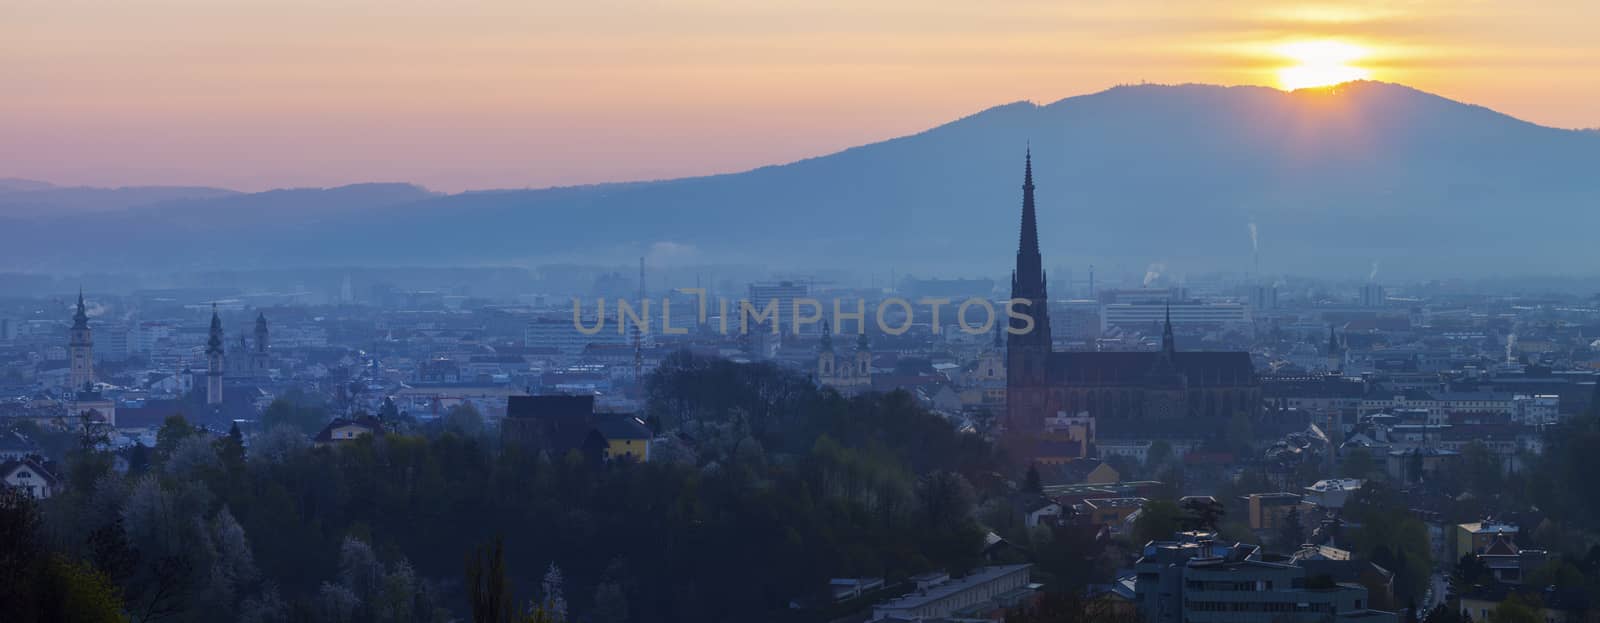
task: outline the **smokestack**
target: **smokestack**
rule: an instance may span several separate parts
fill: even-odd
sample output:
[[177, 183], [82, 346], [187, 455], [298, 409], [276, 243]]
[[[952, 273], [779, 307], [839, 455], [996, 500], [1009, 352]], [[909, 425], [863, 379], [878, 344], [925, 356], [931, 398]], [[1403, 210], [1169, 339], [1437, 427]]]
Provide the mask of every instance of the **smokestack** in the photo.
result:
[[1259, 237], [1258, 226], [1252, 219], [1247, 224], [1252, 247], [1253, 265], [1254, 279], [1260, 280], [1259, 259]]

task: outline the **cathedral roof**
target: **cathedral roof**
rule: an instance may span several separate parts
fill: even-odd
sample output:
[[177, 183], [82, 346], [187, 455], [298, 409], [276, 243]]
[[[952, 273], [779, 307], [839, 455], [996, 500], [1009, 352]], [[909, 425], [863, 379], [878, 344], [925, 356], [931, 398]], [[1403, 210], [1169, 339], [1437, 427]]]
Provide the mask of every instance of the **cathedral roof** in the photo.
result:
[[[1070, 351], [1051, 353], [1047, 364], [1049, 377], [1053, 383], [1105, 385], [1138, 385], [1146, 382], [1152, 370], [1157, 368], [1162, 352], [1086, 352]], [[1257, 382], [1249, 352], [1192, 352], [1178, 351], [1170, 354], [1173, 366], [1183, 375], [1190, 387], [1201, 387], [1251, 385]]]

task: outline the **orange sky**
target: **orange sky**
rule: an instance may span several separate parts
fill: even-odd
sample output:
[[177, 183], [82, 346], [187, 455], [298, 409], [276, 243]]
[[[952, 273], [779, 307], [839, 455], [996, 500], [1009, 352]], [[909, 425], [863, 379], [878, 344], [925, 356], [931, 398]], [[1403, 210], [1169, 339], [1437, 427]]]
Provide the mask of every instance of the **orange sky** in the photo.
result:
[[440, 190], [537, 186], [669, 177], [729, 171], [788, 161], [917, 131], [998, 104], [1023, 99], [1046, 102], [1130, 81], [1279, 85], [1286, 52], [1309, 40], [1361, 51], [1349, 65], [1377, 80], [1399, 82], [1552, 126], [1600, 127], [1600, 3], [1593, 0], [1291, 3], [1250, 0], [1119, 1], [793, 0], [582, 1], [174, 0], [156, 1], [0, 0], [0, 176], [94, 185], [207, 184], [250, 190], [285, 186], [326, 186], [362, 181], [413, 181]]

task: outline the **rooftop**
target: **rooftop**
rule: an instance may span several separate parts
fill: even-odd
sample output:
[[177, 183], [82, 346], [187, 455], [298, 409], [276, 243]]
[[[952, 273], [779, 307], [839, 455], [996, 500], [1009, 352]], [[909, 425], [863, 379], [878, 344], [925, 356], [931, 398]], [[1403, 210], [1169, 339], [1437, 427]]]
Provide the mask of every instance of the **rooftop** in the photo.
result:
[[998, 579], [1019, 571], [1025, 571], [1033, 565], [1024, 563], [1020, 564], [983, 567], [962, 578], [947, 580], [912, 593], [877, 605], [877, 609], [914, 609], [972, 588]]

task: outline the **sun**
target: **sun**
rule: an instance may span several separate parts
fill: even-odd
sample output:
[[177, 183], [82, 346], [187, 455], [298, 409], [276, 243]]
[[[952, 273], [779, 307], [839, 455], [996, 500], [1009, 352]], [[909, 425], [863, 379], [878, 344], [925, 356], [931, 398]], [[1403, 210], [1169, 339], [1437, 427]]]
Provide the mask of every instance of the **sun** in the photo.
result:
[[1297, 64], [1278, 70], [1278, 80], [1280, 87], [1286, 90], [1329, 86], [1355, 80], [1362, 80], [1370, 77], [1370, 70], [1350, 64], [1368, 56], [1368, 50], [1360, 46], [1337, 40], [1295, 41], [1275, 48], [1277, 54]]

